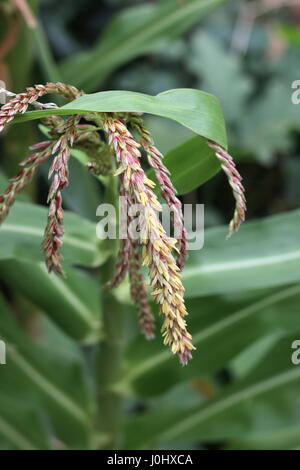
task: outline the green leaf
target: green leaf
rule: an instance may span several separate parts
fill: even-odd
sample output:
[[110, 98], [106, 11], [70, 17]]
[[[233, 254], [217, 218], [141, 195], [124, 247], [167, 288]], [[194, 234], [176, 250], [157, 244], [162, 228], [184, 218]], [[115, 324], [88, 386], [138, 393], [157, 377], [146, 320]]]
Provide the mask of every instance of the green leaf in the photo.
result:
[[[189, 328], [193, 335], [193, 343], [197, 348], [193, 355], [193, 359], [186, 368], [179, 367], [177, 359], [163, 346], [159, 333], [157, 339], [150, 342], [145, 343], [144, 338], [139, 337], [131, 343], [127, 351], [124, 375], [120, 382], [115, 385], [116, 390], [122, 393], [135, 394], [141, 396], [153, 396], [164, 392], [178, 383], [213, 374], [223, 367], [240, 352], [259, 338], [268, 335], [297, 327], [298, 323], [292, 310], [291, 315], [293, 319], [288, 326], [281, 314], [282, 310], [286, 312], [286, 316], [290, 318], [289, 306], [294, 297], [299, 304], [300, 286], [295, 286], [286, 289], [270, 293], [266, 296], [258, 291], [255, 298], [250, 301], [240, 299], [233, 302], [224, 298], [213, 297], [193, 300], [186, 303], [189, 311]], [[269, 322], [268, 314], [273, 317], [273, 323]]]
[[183, 32], [216, 7], [226, 2], [226, 0], [187, 0], [181, 5], [171, 0], [162, 0], [152, 5], [135, 6], [120, 13], [111, 23], [92, 51], [83, 53], [65, 61], [61, 67], [61, 72], [66, 82], [82, 87], [88, 91], [92, 91], [114, 70], [121, 65], [140, 55], [165, 48]]
[[[43, 239], [45, 225], [46, 225], [48, 212], [46, 208], [26, 203], [18, 202], [14, 204], [8, 217], [0, 228], [0, 259], [12, 259], [32, 261], [42, 261], [42, 256], [40, 246]], [[97, 239], [95, 225], [88, 221], [72, 213], [65, 212], [65, 228], [64, 243], [62, 251], [66, 264], [76, 264], [95, 267], [100, 265], [107, 259], [108, 253], [101, 245], [101, 241]]]
[[48, 351], [44, 351], [42, 347], [31, 342], [26, 336], [9, 313], [3, 300], [0, 298], [1, 315], [0, 320], [0, 337], [6, 342], [6, 365], [0, 369], [2, 390], [30, 390], [44, 406], [58, 436], [68, 445], [77, 445], [88, 446], [91, 423], [91, 404], [84, 377], [83, 363], [70, 361], [66, 358], [63, 362], [61, 357], [56, 357]]
[[0, 435], [16, 449], [21, 450], [45, 450], [50, 448], [45, 431], [41, 423], [41, 418], [37, 414], [37, 410], [20, 400], [13, 399], [9, 397], [1, 392], [0, 395]]
[[[218, 227], [205, 230], [204, 247], [200, 250], [189, 251], [189, 256], [186, 266], [183, 271], [183, 277], [186, 298], [196, 298], [216, 294], [225, 294], [250, 289], [267, 288], [299, 282], [300, 278], [300, 254], [298, 236], [300, 229], [300, 209], [290, 212], [247, 223], [243, 225], [237, 234], [229, 240], [225, 239], [227, 232], [227, 227]], [[125, 282], [117, 292], [123, 300], [127, 302], [129, 289]]]
[[270, 431], [252, 433], [249, 437], [243, 438], [233, 442], [230, 446], [226, 446], [226, 449], [231, 450], [293, 450], [300, 447], [300, 425], [295, 425], [293, 426], [283, 427], [283, 428]]
[[218, 101], [214, 96], [198, 90], [190, 89], [176, 89], [169, 90], [154, 96], [128, 91], [106, 91], [82, 96], [60, 108], [36, 111], [31, 111], [16, 117], [14, 122], [23, 122], [29, 120], [42, 118], [51, 115], [55, 115], [82, 114], [92, 112], [131, 112], [146, 113], [164, 117], [178, 122], [200, 136], [213, 140], [225, 148], [227, 148], [227, 141], [225, 125], [223, 115]]
[[[211, 148], [207, 146], [206, 140], [198, 136], [187, 141], [168, 152], [164, 158], [164, 164], [170, 171], [172, 181], [179, 195], [180, 194], [185, 194], [195, 189], [203, 184], [215, 175], [220, 169], [220, 165]], [[155, 178], [154, 171], [150, 170], [148, 173], [149, 178], [153, 179]]]
[[300, 281], [300, 255], [298, 235], [300, 228], [300, 210], [267, 218], [263, 220], [246, 223], [232, 239], [225, 241], [227, 227], [223, 227], [210, 229], [205, 232], [204, 248], [200, 251], [190, 251], [187, 265], [183, 273], [183, 277], [187, 297], [198, 297], [204, 295], [232, 292], [239, 290], [271, 287]]
[[277, 412], [283, 422], [295, 424], [298, 422], [299, 417], [291, 412], [290, 408], [291, 400], [296, 400], [299, 392], [300, 376], [300, 368], [294, 366], [291, 362], [291, 345], [295, 337], [295, 333], [282, 337], [252, 374], [242, 381], [221, 391], [217, 396], [201, 405], [190, 408], [185, 408], [183, 403], [181, 410], [159, 409], [145, 414], [141, 418], [135, 417], [129, 422], [126, 432], [128, 437], [127, 448], [133, 449], [144, 448], [150, 448], [157, 443], [183, 441], [189, 441], [193, 442], [230, 439], [246, 434], [256, 426], [260, 426], [259, 416], [265, 416], [270, 412]]
[[66, 270], [66, 278], [59, 277], [52, 273], [48, 273], [44, 263], [36, 264], [12, 260], [0, 262], [0, 276], [5, 284], [23, 296], [43, 311], [67, 334], [76, 340], [79, 340], [86, 343], [93, 343], [99, 340], [100, 336], [100, 330], [101, 308], [99, 296], [99, 287], [97, 282], [90, 276], [81, 271], [68, 268]]

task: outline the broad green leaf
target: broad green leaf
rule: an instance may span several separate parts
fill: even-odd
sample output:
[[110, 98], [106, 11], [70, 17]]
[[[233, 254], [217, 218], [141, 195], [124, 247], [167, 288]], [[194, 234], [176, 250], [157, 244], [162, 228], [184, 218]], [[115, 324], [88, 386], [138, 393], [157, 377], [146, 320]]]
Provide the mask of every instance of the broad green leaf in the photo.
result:
[[[246, 222], [236, 234], [230, 240], [226, 240], [227, 227], [218, 227], [205, 230], [204, 238], [204, 247], [198, 251], [190, 251], [186, 266], [183, 271], [183, 277], [186, 298], [191, 298], [217, 294], [225, 294], [248, 289], [267, 288], [299, 282], [300, 278], [300, 253], [297, 233], [300, 229], [300, 210], [288, 212], [256, 221]], [[125, 282], [116, 292], [124, 302], [129, 300], [129, 287]]]
[[[282, 290], [273, 292], [266, 296], [258, 292], [256, 299], [250, 302], [239, 300], [232, 302], [228, 299], [215, 297], [199, 299], [195, 299], [186, 303], [190, 314], [188, 318], [189, 328], [193, 335], [193, 342], [197, 349], [193, 354], [193, 360], [189, 362], [188, 366], [183, 368], [179, 366], [178, 361], [163, 345], [159, 333], [157, 334], [158, 338], [150, 342], [145, 343], [144, 338], [139, 337], [128, 347], [123, 378], [114, 387], [122, 393], [135, 394], [142, 396], [150, 396], [160, 394], [176, 384], [190, 380], [213, 374], [226, 365], [234, 357], [257, 339], [275, 332], [288, 331], [297, 327], [298, 321], [294, 314], [294, 307], [291, 313], [292, 320], [289, 326], [281, 314], [282, 310], [286, 312], [286, 316], [290, 318], [289, 307], [290, 302], [295, 298], [295, 305], [300, 301], [300, 286], [294, 286]], [[269, 316], [273, 315], [273, 324], [269, 322]]]
[[[165, 155], [171, 151], [185, 142], [193, 138], [194, 136], [193, 132], [174, 121], [168, 120], [158, 116], [149, 115], [144, 118], [145, 125], [155, 140], [155, 144], [160, 151]], [[128, 89], [125, 86], [124, 89]]]
[[214, 141], [226, 148], [227, 144], [226, 132], [223, 115], [218, 101], [214, 96], [198, 90], [190, 89], [176, 89], [166, 91], [155, 96], [146, 95], [146, 94], [127, 91], [106, 91], [82, 96], [60, 108], [37, 111], [30, 111], [22, 115], [17, 116], [14, 122], [23, 122], [29, 120], [42, 118], [51, 115], [63, 115], [93, 112], [134, 112], [151, 114], [164, 117], [178, 122], [194, 132], [194, 133]]
[[99, 340], [100, 334], [101, 308], [99, 296], [99, 284], [90, 276], [81, 271], [68, 268], [66, 270], [66, 278], [59, 277], [52, 273], [48, 273], [44, 263], [35, 264], [13, 260], [7, 261], [0, 261], [0, 276], [4, 283], [30, 301], [37, 307], [41, 309], [67, 334], [76, 340], [82, 341], [86, 343], [92, 343]]
[[0, 437], [2, 437], [13, 446], [14, 449], [23, 450], [46, 450], [50, 448], [45, 429], [43, 429], [41, 417], [37, 416], [37, 410], [30, 406], [20, 400], [13, 399], [2, 393], [0, 393]]
[[271, 431], [261, 432], [254, 433], [248, 437], [239, 439], [228, 446], [226, 446], [226, 449], [231, 450], [292, 450], [295, 448], [300, 447], [300, 426], [298, 423], [297, 425], [285, 427]]
[[205, 15], [218, 6], [226, 2], [226, 0], [185, 0], [182, 6], [172, 0], [162, 0], [152, 5], [135, 6], [125, 10], [119, 14], [113, 20], [91, 52], [86, 52], [66, 60], [61, 67], [61, 72], [66, 82], [82, 87], [88, 91], [92, 91], [114, 70], [121, 65], [140, 55], [165, 48], [183, 32], [198, 21]]
[[[17, 202], [13, 206], [9, 215], [6, 220], [0, 228], [0, 259], [12, 259], [32, 261], [42, 261], [42, 256], [40, 246], [43, 239], [44, 229], [47, 222], [47, 209], [43, 207], [25, 203]], [[107, 251], [101, 247], [101, 241], [97, 239], [95, 225], [88, 221], [72, 213], [65, 212], [65, 228], [64, 243], [62, 251], [66, 264], [76, 264], [93, 267], [101, 265], [106, 259], [108, 255]]]
[[[187, 141], [168, 152], [164, 158], [164, 164], [170, 171], [172, 181], [179, 195], [180, 194], [184, 194], [193, 190], [204, 183], [215, 175], [220, 169], [220, 165], [212, 150], [207, 145], [206, 140], [198, 136]], [[147, 173], [150, 179], [154, 179], [155, 178], [153, 169]]]
[[64, 363], [48, 351], [44, 351], [42, 347], [29, 340], [8, 312], [3, 300], [0, 297], [0, 337], [5, 341], [7, 354], [6, 365], [0, 368], [1, 383], [2, 389], [7, 391], [11, 389], [22, 390], [30, 390], [45, 407], [57, 435], [64, 442], [68, 445], [80, 445], [87, 446], [88, 442], [91, 423], [91, 409], [90, 398], [83, 375], [83, 364], [78, 362], [69, 362], [66, 357]]
[[232, 239], [225, 241], [226, 229], [221, 227], [210, 229], [205, 232], [204, 248], [200, 251], [190, 251], [187, 265], [183, 273], [183, 277], [187, 297], [225, 293], [239, 290], [271, 287], [300, 281], [300, 253], [298, 235], [300, 228], [300, 210], [266, 218], [262, 220], [246, 223]]
[[291, 403], [295, 407], [299, 392], [300, 376], [300, 368], [295, 366], [291, 362], [291, 345], [295, 337], [295, 331], [292, 335], [283, 336], [263, 360], [255, 372], [242, 381], [231, 386], [222, 391], [214, 398], [201, 405], [190, 408], [186, 408], [182, 402], [182, 410], [160, 409], [146, 413], [141, 418], [136, 417], [130, 420], [126, 433], [128, 437], [127, 448], [133, 449], [142, 448], [149, 448], [157, 443], [183, 441], [196, 442], [237, 438], [247, 434], [256, 427], [268, 429], [269, 424], [266, 419], [263, 423], [260, 417], [267, 416], [268, 412], [277, 413], [281, 423], [284, 422], [288, 425], [298, 423], [299, 415], [299, 405], [295, 414], [291, 409]]

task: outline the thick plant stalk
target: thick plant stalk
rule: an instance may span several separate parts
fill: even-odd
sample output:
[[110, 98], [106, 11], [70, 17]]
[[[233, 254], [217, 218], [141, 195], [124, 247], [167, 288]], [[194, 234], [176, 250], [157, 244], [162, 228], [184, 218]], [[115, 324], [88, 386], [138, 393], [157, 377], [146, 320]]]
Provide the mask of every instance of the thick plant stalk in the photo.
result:
[[208, 140], [208, 144], [214, 151], [216, 156], [219, 160], [222, 168], [226, 174], [230, 185], [232, 188], [234, 197], [236, 201], [236, 205], [233, 218], [230, 222], [229, 227], [228, 234], [227, 238], [230, 238], [234, 232], [238, 230], [241, 224], [245, 219], [246, 205], [246, 201], [244, 192], [244, 188], [242, 184], [242, 178], [236, 168], [235, 164], [231, 155], [215, 142]]
[[152, 190], [154, 183], [146, 177], [139, 161], [140, 154], [139, 144], [135, 142], [125, 125], [121, 121], [112, 118], [105, 121], [104, 127], [109, 136], [109, 141], [114, 147], [117, 161], [119, 165], [118, 172], [125, 190], [133, 202], [139, 204], [144, 210], [144, 225], [141, 229], [139, 242], [144, 245], [142, 254], [143, 262], [149, 269], [151, 286], [153, 290], [152, 294], [160, 308], [160, 312], [164, 317], [162, 332], [165, 344], [169, 346], [172, 352], [178, 355], [181, 363], [185, 365], [192, 357], [191, 352], [194, 348], [191, 341], [191, 337], [186, 328], [186, 322], [184, 318], [187, 314], [183, 298], [184, 289], [181, 280], [179, 269], [172, 255], [172, 251], [175, 247], [176, 241], [167, 236], [160, 222], [156, 212], [161, 210], [161, 206]]
[[140, 270], [141, 264], [140, 259], [139, 246], [137, 242], [133, 242], [130, 260], [129, 272], [131, 291], [131, 296], [134, 301], [137, 308], [138, 320], [140, 331], [144, 334], [147, 339], [152, 339], [155, 335], [155, 320], [150, 307], [148, 300], [147, 290], [144, 281], [143, 276]]
[[31, 155], [27, 160], [20, 164], [23, 168], [19, 171], [15, 177], [11, 179], [11, 183], [6, 190], [0, 197], [0, 223], [2, 223], [6, 218], [12, 205], [14, 203], [17, 196], [31, 181], [39, 165], [48, 158], [51, 154], [52, 143], [50, 141], [46, 141], [38, 144], [30, 148], [36, 152]]
[[[110, 449], [116, 449], [120, 448], [120, 444], [122, 425], [122, 397], [114, 388], [115, 383], [119, 382], [121, 378], [124, 342], [123, 327], [123, 320], [124, 316], [123, 307], [112, 293], [105, 288], [101, 293], [103, 309], [103, 338], [99, 346], [96, 357], [96, 368], [98, 388], [99, 418], [99, 430], [106, 436], [107, 440], [105, 448]], [[116, 206], [117, 203], [117, 179], [110, 175], [106, 190], [106, 202]], [[115, 257], [111, 256], [108, 260], [101, 268], [100, 272], [102, 284], [106, 284], [111, 278], [115, 265]], [[107, 241], [110, 247], [112, 253], [116, 253], [117, 240], [112, 239]]]
[[166, 201], [171, 211], [174, 221], [174, 228], [177, 234], [178, 232], [180, 237], [177, 237], [178, 247], [178, 251], [177, 262], [178, 266], [182, 271], [187, 257], [187, 236], [183, 221], [182, 205], [176, 194], [176, 190], [173, 185], [169, 176], [170, 173], [163, 163], [163, 156], [159, 150], [155, 147], [153, 139], [149, 131], [144, 127], [142, 119], [138, 117], [134, 117], [131, 121], [133, 128], [137, 130], [141, 138], [141, 144], [146, 151], [149, 163], [154, 170], [158, 181], [160, 185], [161, 194]]
[[61, 192], [68, 184], [69, 171], [68, 170], [68, 162], [70, 155], [70, 149], [74, 142], [76, 131], [76, 125], [79, 121], [80, 117], [76, 116], [68, 119], [66, 126], [65, 132], [53, 147], [53, 151], [56, 155], [51, 166], [49, 173], [49, 179], [53, 174], [53, 180], [49, 192], [48, 201], [50, 204], [47, 224], [42, 245], [42, 249], [44, 253], [46, 264], [49, 272], [53, 271], [62, 275], [64, 274], [61, 264], [62, 257], [60, 251], [62, 244], [62, 238], [64, 231], [63, 227], [64, 225], [63, 218], [62, 197]]

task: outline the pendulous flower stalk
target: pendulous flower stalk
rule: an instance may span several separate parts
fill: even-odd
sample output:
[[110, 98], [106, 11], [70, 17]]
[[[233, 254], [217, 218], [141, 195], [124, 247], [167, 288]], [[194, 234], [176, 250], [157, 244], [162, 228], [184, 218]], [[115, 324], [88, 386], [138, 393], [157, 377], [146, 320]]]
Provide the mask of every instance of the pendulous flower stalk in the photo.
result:
[[0, 112], [0, 133], [6, 125], [13, 120], [16, 115], [20, 113], [22, 114], [27, 111], [29, 105], [35, 103], [38, 99], [44, 95], [49, 93], [53, 93], [61, 95], [68, 100], [72, 100], [81, 95], [82, 93], [75, 88], [75, 87], [58, 82], [59, 83], [48, 83], [45, 85], [36, 85], [32, 87], [27, 87], [26, 92], [18, 94], [7, 103], [1, 107]]
[[11, 182], [6, 190], [0, 197], [0, 224], [4, 221], [8, 214], [11, 207], [15, 201], [17, 196], [31, 181], [39, 165], [44, 161], [51, 155], [51, 151], [52, 145], [51, 141], [45, 141], [31, 147], [31, 150], [35, 150], [36, 152], [32, 154], [32, 155], [19, 165], [24, 167], [19, 171], [15, 177], [10, 180]]
[[[129, 269], [129, 264], [130, 258], [132, 251], [132, 241], [129, 236], [128, 231], [128, 225], [130, 221], [129, 215], [122, 213], [120, 222], [121, 226], [121, 230], [123, 237], [120, 241], [120, 246], [117, 257], [117, 262], [115, 268], [115, 272], [113, 278], [106, 284], [105, 288], [112, 289], [118, 287], [125, 277]], [[126, 204], [128, 204], [129, 200], [123, 187], [121, 185], [119, 192], [120, 197], [120, 201], [126, 200]]]
[[53, 271], [64, 276], [64, 274], [61, 264], [62, 257], [60, 251], [62, 244], [62, 239], [64, 232], [64, 227], [62, 201], [61, 191], [68, 185], [69, 170], [68, 169], [68, 162], [70, 155], [70, 148], [73, 145], [76, 133], [76, 126], [80, 120], [80, 116], [76, 116], [68, 119], [65, 125], [65, 131], [53, 146], [52, 153], [56, 155], [50, 168], [49, 174], [49, 178], [53, 176], [48, 198], [50, 204], [47, 224], [44, 235], [44, 240], [42, 244], [42, 249], [44, 253], [46, 264], [49, 272]]
[[143, 245], [142, 256], [143, 264], [149, 268], [150, 284], [153, 290], [152, 294], [159, 306], [160, 313], [164, 316], [162, 330], [164, 344], [168, 345], [173, 353], [178, 355], [181, 363], [185, 365], [192, 358], [191, 351], [195, 348], [192, 344], [191, 337], [186, 328], [186, 322], [184, 318], [187, 314], [183, 298], [184, 288], [181, 281], [181, 275], [172, 254], [177, 241], [167, 236], [156, 213], [162, 209], [152, 189], [155, 184], [147, 178], [140, 164], [139, 159], [141, 155], [139, 149], [140, 145], [134, 140], [124, 123], [117, 119], [109, 118], [104, 122], [104, 128], [109, 137], [109, 143], [113, 145], [119, 167], [116, 173], [120, 175], [121, 183], [129, 198], [135, 204], [139, 204], [144, 211], [140, 228], [139, 242]]
[[155, 320], [150, 307], [148, 300], [147, 290], [144, 281], [143, 276], [140, 270], [141, 268], [141, 262], [140, 258], [139, 245], [137, 242], [133, 242], [132, 247], [130, 259], [129, 269], [129, 273], [131, 292], [131, 296], [137, 307], [138, 320], [140, 331], [144, 334], [147, 339], [153, 339], [155, 335]]
[[187, 257], [187, 239], [186, 230], [184, 226], [182, 207], [181, 201], [176, 197], [176, 190], [171, 181], [170, 177], [170, 173], [163, 163], [163, 156], [159, 150], [155, 147], [153, 138], [152, 138], [150, 133], [145, 127], [141, 118], [137, 116], [133, 116], [130, 122], [133, 127], [138, 133], [141, 139], [140, 141], [142, 146], [146, 152], [150, 166], [154, 169], [160, 188], [161, 195], [166, 201], [170, 209], [174, 223], [174, 229], [177, 236], [178, 249], [177, 262], [178, 267], [182, 270], [185, 264]]
[[106, 284], [105, 288], [112, 289], [118, 287], [125, 277], [129, 267], [129, 261], [132, 248], [130, 238], [122, 239], [121, 238], [119, 251], [117, 257], [117, 261], [115, 269], [115, 273], [112, 279]]
[[246, 205], [245, 192], [244, 188], [242, 184], [242, 178], [238, 171], [232, 158], [230, 154], [219, 145], [211, 140], [207, 140], [208, 144], [214, 151], [216, 156], [219, 160], [221, 164], [222, 170], [226, 173], [229, 183], [232, 188], [234, 197], [236, 201], [236, 205], [233, 218], [230, 222], [229, 227], [228, 234], [227, 238], [230, 238], [239, 228], [241, 224], [245, 219]]

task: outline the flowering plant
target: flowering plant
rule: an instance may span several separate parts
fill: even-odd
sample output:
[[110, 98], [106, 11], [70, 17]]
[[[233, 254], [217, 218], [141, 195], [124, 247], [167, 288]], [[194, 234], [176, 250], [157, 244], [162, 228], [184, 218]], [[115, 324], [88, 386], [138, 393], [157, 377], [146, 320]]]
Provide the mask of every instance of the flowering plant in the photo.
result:
[[[76, 113], [65, 119], [54, 114], [46, 117], [42, 121], [47, 128], [49, 139], [31, 146], [33, 153], [21, 164], [22, 168], [5, 191], [0, 197], [0, 221], [5, 220], [16, 197], [32, 179], [39, 165], [47, 159], [53, 157], [48, 175], [52, 180], [48, 196], [49, 210], [42, 248], [48, 270], [63, 275], [61, 248], [64, 229], [62, 198], [62, 191], [68, 184], [69, 171], [68, 164], [72, 147], [84, 148], [92, 159], [87, 162], [87, 167], [94, 175], [106, 175], [114, 170], [113, 157], [118, 165], [114, 174], [120, 178], [119, 194], [127, 199], [129, 213], [134, 204], [139, 204], [143, 217], [140, 216], [138, 239], [133, 239], [129, 233], [122, 241], [117, 259], [116, 272], [107, 287], [116, 288], [129, 271], [132, 298], [137, 307], [141, 331], [149, 338], [154, 337], [154, 319], [147, 297], [147, 292], [141, 271], [143, 265], [148, 268], [152, 295], [159, 307], [159, 313], [165, 318], [161, 329], [165, 345], [169, 346], [173, 354], [178, 354], [181, 364], [185, 365], [192, 357], [193, 344], [191, 334], [187, 331], [186, 318], [187, 312], [184, 301], [184, 289], [180, 273], [184, 266], [187, 255], [187, 241], [181, 204], [171, 180], [170, 172], [163, 163], [163, 156], [157, 148], [140, 115], [132, 112], [91, 112], [85, 113]], [[44, 85], [37, 85], [15, 96], [0, 109], [0, 131], [13, 120], [16, 115], [25, 113], [31, 104], [37, 108], [55, 109], [55, 105], [38, 103], [38, 99], [49, 93], [56, 93], [71, 101], [85, 94], [72, 86], [61, 83], [48, 83]], [[238, 229], [245, 216], [246, 206], [244, 192], [240, 176], [230, 155], [215, 141], [207, 138], [207, 144], [214, 152], [227, 176], [236, 200], [236, 206], [233, 218], [229, 226], [229, 236]], [[179, 235], [177, 239], [168, 237], [157, 215], [162, 210], [157, 196], [153, 191], [155, 183], [146, 176], [141, 164], [141, 148], [144, 149], [150, 167], [154, 170], [161, 194], [172, 212], [174, 229]], [[137, 133], [136, 141], [128, 127]], [[100, 132], [104, 132], [106, 139], [101, 137]]]

